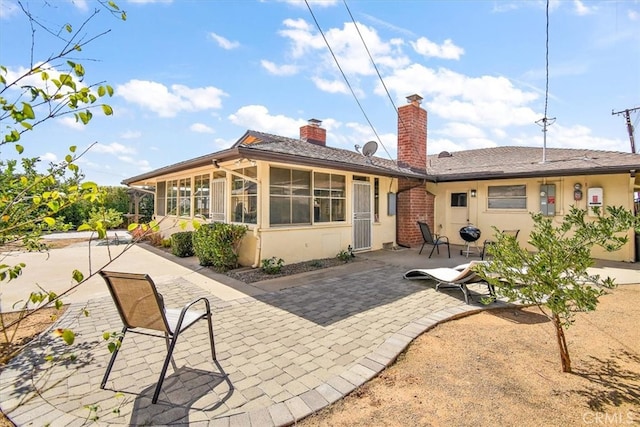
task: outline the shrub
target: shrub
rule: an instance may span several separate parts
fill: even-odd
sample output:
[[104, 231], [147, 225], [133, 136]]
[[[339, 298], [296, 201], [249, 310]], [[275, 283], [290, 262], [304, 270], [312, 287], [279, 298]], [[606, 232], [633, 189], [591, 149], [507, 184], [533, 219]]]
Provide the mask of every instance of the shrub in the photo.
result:
[[123, 221], [122, 213], [114, 209], [110, 208], [109, 209], [102, 207], [92, 209], [89, 215], [89, 219], [88, 223], [93, 229], [102, 228], [98, 226], [101, 222], [103, 229], [114, 229], [121, 225]]
[[242, 225], [214, 222], [216, 223], [205, 224], [199, 227], [193, 234], [193, 243], [194, 251], [199, 260], [200, 265], [205, 266], [212, 266], [218, 271], [225, 272], [238, 266], [238, 249], [242, 239], [246, 233], [248, 228]]
[[262, 260], [262, 268], [261, 266], [262, 271], [268, 274], [276, 274], [280, 273], [284, 264], [284, 260], [280, 258], [273, 257], [271, 258]]
[[158, 247], [163, 246], [163, 243], [165, 239], [163, 239], [161, 234], [157, 232], [147, 235], [145, 239], [150, 244], [153, 246]]
[[355, 256], [350, 252], [345, 250], [341, 250], [336, 256], [338, 259], [346, 263], [347, 263]]
[[184, 232], [180, 232], [174, 233], [171, 237], [171, 250], [173, 254], [179, 257], [189, 257], [194, 255], [193, 236], [193, 231], [186, 231]]
[[171, 246], [171, 239], [162, 239], [161, 244], [162, 247], [165, 248], [170, 248]]

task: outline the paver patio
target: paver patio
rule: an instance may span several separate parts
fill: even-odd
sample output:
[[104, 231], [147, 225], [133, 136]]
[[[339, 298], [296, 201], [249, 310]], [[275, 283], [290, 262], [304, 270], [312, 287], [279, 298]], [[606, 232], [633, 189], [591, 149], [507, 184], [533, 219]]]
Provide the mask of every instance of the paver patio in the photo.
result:
[[[43, 361], [47, 354], [63, 355], [68, 349], [45, 333], [5, 367], [0, 375], [0, 406], [17, 425], [82, 425], [97, 415], [97, 424], [148, 425], [183, 424], [209, 426], [259, 426], [288, 425], [341, 398], [374, 376], [392, 362], [415, 337], [444, 319], [485, 308], [481, 304], [465, 305], [461, 292], [436, 292], [432, 282], [403, 280], [402, 273], [417, 262], [432, 265], [455, 265], [465, 259], [447, 259], [405, 258], [416, 255], [410, 251], [404, 255], [395, 254], [390, 258], [383, 253], [361, 262], [359, 268], [339, 270], [334, 274], [307, 275], [300, 278], [304, 285], [227, 300], [208, 294], [214, 313], [214, 326], [218, 362], [211, 361], [205, 323], [201, 321], [182, 335], [174, 353], [174, 366], [170, 367], [157, 405], [150, 402], [166, 351], [163, 340], [134, 334], [127, 335], [105, 390], [98, 388], [110, 355], [101, 336], [104, 331], [121, 331], [121, 321], [109, 297], [92, 298], [86, 303], [91, 315], [87, 318], [78, 318], [79, 304], [74, 304], [57, 323], [56, 327], [70, 327], [78, 334], [73, 350], [75, 358], [63, 357], [54, 363]], [[197, 296], [206, 294], [202, 288], [182, 277], [177, 276], [156, 282], [168, 306], [178, 307]], [[480, 285], [472, 290], [485, 291]]]

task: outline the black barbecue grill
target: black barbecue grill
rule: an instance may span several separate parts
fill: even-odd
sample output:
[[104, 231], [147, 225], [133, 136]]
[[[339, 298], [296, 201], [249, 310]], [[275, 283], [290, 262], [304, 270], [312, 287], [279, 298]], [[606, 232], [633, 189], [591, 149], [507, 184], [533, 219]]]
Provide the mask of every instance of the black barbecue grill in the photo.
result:
[[477, 244], [482, 232], [476, 227], [472, 225], [467, 225], [459, 230], [460, 237], [466, 242], [466, 249], [460, 251], [461, 255], [466, 255], [467, 258], [471, 252], [472, 254], [471, 244], [474, 244], [476, 251], [479, 257], [482, 254]]

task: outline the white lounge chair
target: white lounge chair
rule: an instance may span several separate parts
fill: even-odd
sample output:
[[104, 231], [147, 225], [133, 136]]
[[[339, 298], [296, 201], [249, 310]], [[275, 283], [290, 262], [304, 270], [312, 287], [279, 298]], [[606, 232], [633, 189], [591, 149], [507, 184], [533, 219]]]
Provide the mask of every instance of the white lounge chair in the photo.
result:
[[469, 301], [469, 292], [467, 286], [468, 283], [482, 282], [486, 284], [490, 295], [495, 296], [492, 286], [482, 280], [473, 269], [474, 266], [481, 263], [483, 261], [471, 261], [470, 263], [451, 268], [446, 267], [426, 269], [413, 269], [406, 272], [403, 276], [406, 279], [413, 279], [432, 280], [436, 281], [436, 290], [443, 288], [455, 288], [459, 289], [463, 292], [465, 301], [468, 305]]

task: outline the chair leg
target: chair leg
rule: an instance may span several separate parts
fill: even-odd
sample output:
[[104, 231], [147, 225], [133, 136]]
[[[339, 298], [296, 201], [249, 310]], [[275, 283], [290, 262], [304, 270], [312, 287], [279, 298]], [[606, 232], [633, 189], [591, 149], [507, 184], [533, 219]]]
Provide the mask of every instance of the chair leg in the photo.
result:
[[425, 243], [423, 243], [419, 252], [419, 254], [421, 254], [424, 247]]
[[216, 356], [215, 345], [213, 329], [212, 320], [212, 316], [210, 312], [207, 316], [209, 331], [209, 337], [210, 341], [213, 360], [216, 361]]
[[118, 342], [113, 352], [109, 362], [104, 376], [100, 386], [101, 389], [104, 389], [109, 376], [120, 348], [125, 334], [127, 330], [127, 327], [123, 327], [121, 335], [118, 339]]
[[451, 258], [450, 247], [448, 242], [446, 243], [448, 252], [448, 257]]
[[468, 304], [469, 304], [469, 292], [467, 287], [466, 284], [461, 284], [460, 288], [462, 291], [464, 295], [465, 303]]
[[429, 257], [430, 259], [434, 251], [437, 247], [437, 245], [434, 245], [430, 253]]
[[179, 333], [174, 334], [169, 347], [163, 366], [154, 394], [152, 400], [153, 404], [157, 403], [158, 398], [168, 367], [169, 363], [171, 360], [173, 352]]

